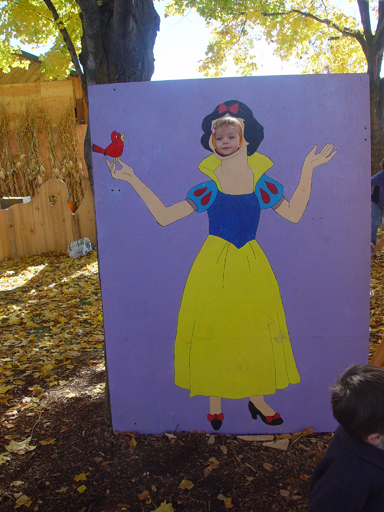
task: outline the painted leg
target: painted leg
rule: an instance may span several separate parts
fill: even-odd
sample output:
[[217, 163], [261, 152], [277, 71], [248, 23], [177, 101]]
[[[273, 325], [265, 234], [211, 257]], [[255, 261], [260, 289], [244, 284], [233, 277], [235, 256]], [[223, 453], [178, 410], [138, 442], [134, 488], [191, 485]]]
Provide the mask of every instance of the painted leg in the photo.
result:
[[224, 419], [224, 415], [221, 412], [221, 398], [219, 397], [210, 397], [210, 414], [208, 414], [207, 418], [210, 422], [213, 429], [213, 430], [217, 431], [221, 428], [223, 419]]
[[257, 420], [257, 416], [260, 416], [261, 420], [266, 424], [272, 426], [277, 426], [282, 424], [283, 420], [279, 413], [275, 412], [265, 401], [263, 396], [251, 396], [249, 402], [248, 407], [253, 419]]
[[221, 398], [219, 397], [210, 397], [210, 413], [213, 414], [220, 414], [221, 412]]

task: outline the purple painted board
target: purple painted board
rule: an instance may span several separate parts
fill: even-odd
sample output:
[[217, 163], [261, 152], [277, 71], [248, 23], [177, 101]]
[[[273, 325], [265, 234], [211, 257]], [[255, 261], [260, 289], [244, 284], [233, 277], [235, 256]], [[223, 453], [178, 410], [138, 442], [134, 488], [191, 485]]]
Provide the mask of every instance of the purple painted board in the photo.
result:
[[[350, 364], [368, 362], [370, 249], [370, 147], [369, 88], [367, 75], [315, 75], [310, 76], [258, 77], [99, 85], [90, 88], [90, 122], [92, 142], [105, 148], [114, 130], [126, 134], [122, 158], [167, 206], [185, 199], [188, 190], [207, 179], [196, 167], [209, 153], [200, 144], [202, 119], [221, 102], [236, 99], [248, 105], [264, 128], [265, 137], [258, 150], [275, 163], [267, 175], [283, 184], [285, 198], [290, 199], [298, 183], [304, 158], [316, 142], [319, 149], [329, 142], [339, 151], [332, 161], [315, 169], [310, 201], [299, 224], [291, 224], [271, 210], [262, 211], [256, 238], [267, 256], [279, 283], [292, 346], [301, 382], [268, 396], [268, 404], [284, 416], [285, 423], [274, 428], [252, 419], [247, 409], [248, 399], [221, 400], [225, 418], [220, 432], [234, 434], [293, 432], [314, 426], [315, 431], [332, 431], [335, 427], [329, 403], [329, 389], [336, 377]], [[164, 228], [157, 223], [129, 184], [112, 179], [102, 154], [93, 153], [96, 214], [103, 308], [113, 424], [114, 430], [144, 433], [191, 430], [212, 430], [207, 418], [210, 403], [205, 396], [189, 397], [189, 390], [177, 387], [174, 382], [174, 346], [180, 301], [189, 271], [208, 233], [208, 213], [195, 213]]]

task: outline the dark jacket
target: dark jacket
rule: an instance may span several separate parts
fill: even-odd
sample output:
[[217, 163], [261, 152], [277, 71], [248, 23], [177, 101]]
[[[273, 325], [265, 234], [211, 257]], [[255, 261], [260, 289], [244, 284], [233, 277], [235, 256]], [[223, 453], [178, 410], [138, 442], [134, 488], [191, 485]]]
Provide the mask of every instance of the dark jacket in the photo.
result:
[[311, 478], [309, 491], [308, 512], [384, 512], [384, 450], [378, 448], [363, 441], [355, 439], [348, 435], [343, 428], [339, 426], [332, 441], [324, 456], [318, 464]]

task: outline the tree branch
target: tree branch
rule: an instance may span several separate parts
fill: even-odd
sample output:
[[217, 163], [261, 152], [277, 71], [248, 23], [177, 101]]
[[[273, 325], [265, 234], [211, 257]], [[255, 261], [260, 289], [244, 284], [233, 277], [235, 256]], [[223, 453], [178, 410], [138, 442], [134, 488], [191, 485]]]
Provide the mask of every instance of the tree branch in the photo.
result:
[[44, 2], [52, 14], [55, 22], [63, 38], [71, 57], [71, 60], [75, 68], [77, 74], [81, 82], [84, 94], [87, 99], [87, 89], [84, 75], [80, 66], [79, 60], [71, 39], [63, 23], [61, 22], [60, 17], [56, 9], [51, 0], [44, 0]]
[[[379, 14], [378, 23], [375, 35], [373, 39], [373, 42], [375, 45], [378, 39], [381, 34], [384, 27], [384, 11], [380, 17], [380, 11], [379, 9]], [[382, 3], [381, 1], [380, 4]]]
[[317, 16], [297, 9], [293, 9], [285, 12], [275, 13], [262, 13], [262, 15], [267, 17], [278, 16], [284, 16], [295, 13], [300, 15], [304, 17], [312, 19], [317, 22], [325, 25], [337, 31], [347, 37], [351, 37], [358, 41], [362, 48], [365, 55], [367, 49], [366, 42], [365, 38], [361, 32], [356, 30], [352, 30], [345, 28], [343, 29], [330, 20], [320, 18]]
[[370, 19], [369, 4], [370, 3], [365, 0], [357, 0], [358, 3], [361, 20], [363, 27], [365, 38], [368, 41], [373, 38], [372, 33], [371, 24]]
[[307, 12], [301, 11], [297, 9], [293, 9], [285, 12], [271, 13], [262, 13], [262, 15], [266, 17], [279, 16], [284, 16], [295, 13], [307, 18], [313, 19], [313, 20], [326, 25], [331, 28], [332, 28], [346, 36], [358, 39], [361, 34], [359, 31], [354, 31], [345, 28], [343, 29], [330, 20], [320, 18], [317, 16]]

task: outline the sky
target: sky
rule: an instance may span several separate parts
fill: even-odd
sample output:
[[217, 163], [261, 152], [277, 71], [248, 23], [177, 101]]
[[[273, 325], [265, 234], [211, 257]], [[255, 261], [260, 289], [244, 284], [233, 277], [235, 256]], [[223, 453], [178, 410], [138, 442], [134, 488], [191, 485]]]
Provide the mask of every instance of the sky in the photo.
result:
[[[209, 29], [205, 27], [205, 21], [197, 14], [192, 12], [185, 17], [172, 17], [164, 18], [165, 1], [154, 1], [155, 8], [161, 18], [160, 31], [157, 36], [154, 49], [155, 59], [155, 70], [152, 80], [169, 80], [199, 78], [203, 78], [202, 74], [197, 71], [198, 62], [203, 59], [209, 39]], [[273, 56], [273, 47], [261, 41], [254, 44], [258, 57], [259, 70], [255, 74], [261, 75], [294, 74], [300, 73], [300, 69], [296, 66], [281, 62], [279, 58]], [[233, 64], [223, 76], [237, 76]]]
[[[184, 17], [172, 17], [164, 18], [164, 12], [167, 1], [158, 1], [154, 1], [155, 8], [161, 18], [160, 31], [157, 36], [154, 50], [155, 58], [155, 70], [152, 80], [175, 80], [180, 79], [203, 78], [202, 74], [197, 72], [198, 62], [203, 59], [209, 38], [209, 29], [205, 27], [205, 22], [200, 16], [192, 12]], [[277, 57], [273, 55], [273, 46], [268, 44], [264, 41], [255, 42], [255, 51], [257, 55], [258, 70], [253, 75], [270, 75], [301, 74], [299, 67], [289, 63], [283, 62]], [[338, 0], [341, 6], [357, 16], [357, 2], [351, 2], [347, 0]], [[223, 76], [237, 76], [235, 67], [231, 65]]]

